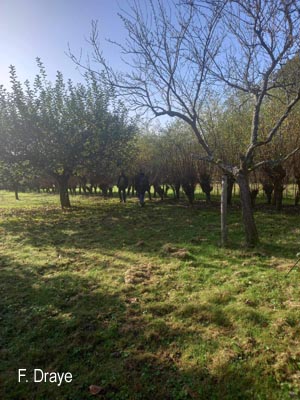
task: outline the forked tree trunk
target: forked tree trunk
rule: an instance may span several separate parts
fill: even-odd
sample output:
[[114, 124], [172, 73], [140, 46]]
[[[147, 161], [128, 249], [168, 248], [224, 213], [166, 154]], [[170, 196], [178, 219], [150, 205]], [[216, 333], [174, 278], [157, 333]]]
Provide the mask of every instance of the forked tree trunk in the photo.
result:
[[68, 182], [69, 176], [64, 175], [60, 175], [62, 176], [57, 177], [58, 186], [59, 190], [60, 200], [61, 206], [64, 210], [64, 208], [69, 208], [71, 207], [68, 190]]
[[248, 177], [245, 173], [240, 171], [235, 177], [240, 189], [240, 195], [242, 211], [242, 215], [245, 232], [247, 246], [253, 247], [257, 244], [259, 239], [257, 230], [254, 218], [254, 214], [251, 202], [250, 190], [249, 186]]
[[286, 175], [286, 171], [281, 164], [280, 164], [273, 167], [267, 166], [264, 167], [264, 169], [269, 178], [272, 182], [274, 188], [272, 205], [276, 206], [276, 211], [280, 211], [282, 207], [283, 196], [284, 184], [284, 179]]

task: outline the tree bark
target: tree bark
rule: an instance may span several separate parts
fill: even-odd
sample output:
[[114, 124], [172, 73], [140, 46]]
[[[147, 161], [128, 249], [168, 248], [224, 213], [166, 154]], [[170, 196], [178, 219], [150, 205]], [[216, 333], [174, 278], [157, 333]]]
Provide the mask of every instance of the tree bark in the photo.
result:
[[240, 195], [242, 211], [242, 215], [245, 232], [247, 246], [252, 247], [258, 243], [259, 239], [254, 217], [254, 214], [251, 202], [250, 190], [249, 186], [248, 177], [246, 173], [242, 171], [240, 171], [235, 177], [240, 189]]
[[68, 182], [69, 176], [65, 175], [60, 175], [62, 176], [57, 177], [58, 186], [59, 190], [60, 200], [61, 206], [63, 209], [66, 208], [70, 208], [71, 206], [69, 197], [68, 186]]
[[227, 196], [228, 182], [228, 178], [225, 174], [222, 178], [222, 183], [221, 204], [221, 247], [225, 247], [227, 243]]

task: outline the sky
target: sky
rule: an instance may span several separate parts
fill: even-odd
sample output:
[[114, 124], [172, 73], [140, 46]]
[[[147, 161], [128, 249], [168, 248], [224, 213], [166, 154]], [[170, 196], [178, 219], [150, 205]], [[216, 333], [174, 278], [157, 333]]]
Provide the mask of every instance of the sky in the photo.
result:
[[9, 89], [9, 65], [14, 65], [17, 70], [17, 75], [22, 82], [26, 79], [32, 80], [38, 71], [36, 64], [36, 57], [40, 57], [46, 68], [49, 79], [54, 81], [57, 70], [61, 71], [66, 79], [71, 78], [75, 83], [81, 81], [82, 77], [71, 60], [65, 54], [68, 50], [68, 43], [74, 53], [79, 55], [82, 48], [86, 55], [89, 47], [86, 41], [91, 31], [91, 20], [98, 20], [100, 38], [105, 56], [116, 69], [120, 63], [118, 50], [112, 45], [104, 41], [106, 37], [120, 42], [126, 35], [121, 21], [117, 14], [125, 3], [125, 0], [0, 0], [0, 83]]

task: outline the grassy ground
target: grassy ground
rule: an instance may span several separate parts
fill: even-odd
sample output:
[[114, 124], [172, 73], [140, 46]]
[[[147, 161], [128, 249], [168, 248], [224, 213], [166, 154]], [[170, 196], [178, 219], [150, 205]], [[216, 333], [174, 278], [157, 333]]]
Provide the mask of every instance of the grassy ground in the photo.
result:
[[[113, 199], [73, 197], [74, 210], [66, 212], [59, 210], [57, 196], [44, 194], [21, 194], [19, 202], [14, 201], [12, 193], [0, 192], [0, 231], [1, 353], [1, 399], [82, 400], [91, 398], [124, 400], [249, 399], [271, 400], [300, 398], [300, 301], [299, 268], [287, 275], [299, 252], [300, 210], [288, 205], [280, 215], [258, 204], [256, 218], [262, 242], [253, 252], [244, 248], [238, 207], [233, 205], [229, 218], [230, 246], [225, 249], [219, 248], [219, 213], [217, 204], [207, 205], [201, 201], [192, 208], [172, 201], [147, 203], [145, 208], [139, 208], [134, 198], [124, 205]], [[34, 367], [45, 371], [72, 372], [73, 381], [59, 386], [49, 383], [17, 382], [17, 370], [26, 367], [29, 377]], [[94, 396], [89, 392], [90, 385], [97, 385], [99, 393]]]

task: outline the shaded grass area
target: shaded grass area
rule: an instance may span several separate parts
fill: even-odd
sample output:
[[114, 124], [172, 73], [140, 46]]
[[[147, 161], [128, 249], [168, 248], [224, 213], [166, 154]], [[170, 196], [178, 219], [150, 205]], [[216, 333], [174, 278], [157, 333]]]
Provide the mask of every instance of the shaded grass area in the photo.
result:
[[[244, 248], [238, 206], [232, 207], [229, 218], [230, 246], [225, 249], [219, 248], [219, 214], [217, 202], [209, 206], [202, 202], [191, 208], [182, 203], [152, 201], [141, 209], [134, 198], [124, 205], [113, 199], [73, 197], [74, 209], [63, 213], [57, 206], [57, 196], [25, 194], [17, 204], [10, 193], [0, 192], [0, 210], [1, 326], [1, 399], [88, 399], [93, 397], [89, 392], [89, 385], [98, 385], [101, 389], [96, 399], [176, 399], [287, 399], [300, 397], [300, 302], [299, 269], [286, 276], [299, 250], [300, 214], [289, 206], [280, 214], [275, 214], [271, 208], [258, 207], [256, 218], [261, 236], [261, 245], [252, 252]], [[72, 384], [29, 383], [17, 383], [18, 368], [27, 368], [29, 377], [34, 367], [47, 371], [72, 372]]]

